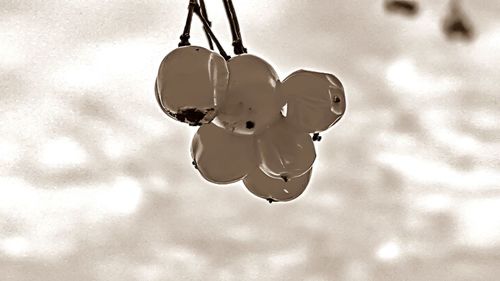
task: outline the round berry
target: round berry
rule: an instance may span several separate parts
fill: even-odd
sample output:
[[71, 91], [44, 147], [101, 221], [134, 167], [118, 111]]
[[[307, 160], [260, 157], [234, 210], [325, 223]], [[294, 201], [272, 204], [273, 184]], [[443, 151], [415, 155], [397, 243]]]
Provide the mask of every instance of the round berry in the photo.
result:
[[215, 116], [219, 105], [223, 100], [226, 94], [229, 78], [229, 74], [226, 62], [223, 57], [216, 53], [202, 47], [194, 46], [184, 46], [176, 49], [169, 53], [163, 60], [160, 65], [156, 82], [156, 97], [163, 111], [169, 116], [179, 121], [187, 123], [190, 125], [199, 125], [210, 122]]
[[305, 132], [314, 133], [324, 131], [338, 122], [345, 112], [346, 108], [346, 101], [343, 87], [340, 81], [332, 74], [315, 72], [304, 70], [299, 70], [289, 75], [282, 83], [280, 90], [286, 96], [287, 102], [287, 121], [294, 126]]
[[316, 157], [314, 145], [310, 135], [294, 128], [286, 122], [286, 118], [283, 117], [261, 135], [257, 137], [257, 146], [259, 157], [259, 166], [263, 172], [272, 177], [279, 178], [285, 181], [299, 176], [307, 172], [311, 167]]
[[270, 64], [255, 55], [244, 54], [231, 58], [228, 62], [229, 74], [230, 72], [228, 90], [226, 98], [221, 106], [214, 123], [219, 126], [237, 134], [252, 135], [261, 133], [274, 122], [279, 119], [281, 108], [285, 105], [285, 100], [283, 94], [276, 90], [280, 83], [278, 76]]
[[191, 148], [191, 153], [195, 166], [203, 177], [207, 180], [213, 183], [224, 184], [235, 182], [246, 176], [256, 165], [256, 154], [254, 146], [255, 144], [253, 137], [233, 134], [212, 124], [205, 124], [200, 127], [193, 138]]
[[291, 179], [286, 182], [280, 179], [270, 177], [264, 173], [258, 168], [256, 168], [245, 177], [243, 181], [244, 185], [251, 193], [272, 203], [272, 202], [289, 201], [295, 199], [303, 193], [307, 186], [311, 177], [312, 169], [311, 169], [301, 176]]

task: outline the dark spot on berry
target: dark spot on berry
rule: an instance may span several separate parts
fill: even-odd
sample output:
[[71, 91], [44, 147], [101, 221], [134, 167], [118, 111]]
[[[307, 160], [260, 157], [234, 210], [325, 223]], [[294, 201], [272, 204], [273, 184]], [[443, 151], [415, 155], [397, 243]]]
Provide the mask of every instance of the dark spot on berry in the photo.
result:
[[278, 201], [272, 198], [268, 198], [266, 199], [271, 205], [271, 203], [276, 202]]
[[283, 175], [281, 177], [285, 182], [289, 182], [287, 181], [289, 180], [287, 176]]
[[338, 103], [342, 100], [337, 96], [334, 96], [334, 100], [333, 98], [334, 103]]
[[181, 110], [177, 113], [175, 113], [175, 118], [180, 121], [183, 122], [187, 123], [191, 126], [198, 126], [202, 125], [202, 121], [208, 113], [212, 112], [213, 110], [214, 109], [210, 109], [203, 111], [196, 108], [187, 108], [182, 110]]
[[199, 48], [194, 49], [197, 51], [199, 51]]
[[192, 161], [192, 165], [193, 165], [195, 169], [199, 169], [198, 168], [197, 164], [195, 160]]
[[252, 111], [252, 107], [249, 107], [248, 110], [251, 111]]
[[254, 122], [250, 121], [247, 121], [246, 123], [246, 127], [247, 129], [251, 129], [255, 127], [255, 126]]
[[176, 119], [176, 114], [173, 112], [163, 107], [163, 105], [161, 105], [162, 108], [164, 113], [165, 113], [170, 117]]
[[321, 141], [322, 137], [318, 134], [320, 133], [314, 133], [312, 139], [314, 141], [319, 141], [317, 142]]

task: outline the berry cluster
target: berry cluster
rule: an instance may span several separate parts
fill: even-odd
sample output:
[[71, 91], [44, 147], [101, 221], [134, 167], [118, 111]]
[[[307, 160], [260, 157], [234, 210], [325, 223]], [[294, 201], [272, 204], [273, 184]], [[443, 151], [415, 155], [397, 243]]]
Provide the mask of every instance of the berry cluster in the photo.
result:
[[[304, 70], [298, 70], [281, 81], [271, 65], [258, 56], [247, 54], [238, 31], [232, 34], [238, 36], [234, 41], [236, 56], [230, 58], [222, 51], [222, 56], [201, 46], [191, 46], [181, 42], [180, 47], [169, 53], [160, 64], [155, 87], [156, 98], [162, 109], [167, 115], [179, 121], [195, 126], [200, 126], [193, 138], [191, 148], [193, 163], [203, 177], [212, 183], [227, 184], [242, 180], [247, 189], [254, 194], [271, 202], [278, 201], [287, 201], [297, 198], [305, 189], [311, 176], [312, 166], [316, 156], [313, 140], [320, 140], [319, 133], [334, 125], [344, 114], [346, 107], [343, 85], [334, 75]], [[202, 22], [207, 23], [205, 11], [205, 17], [200, 12]], [[215, 37], [210, 36], [218, 44]]]

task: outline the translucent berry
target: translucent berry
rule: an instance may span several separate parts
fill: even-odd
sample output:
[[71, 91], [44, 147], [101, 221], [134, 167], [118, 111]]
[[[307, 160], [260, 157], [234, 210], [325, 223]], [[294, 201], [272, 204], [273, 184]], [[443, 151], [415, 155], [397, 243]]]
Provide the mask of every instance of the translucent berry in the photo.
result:
[[163, 60], [160, 65], [156, 82], [155, 90], [157, 99], [164, 112], [169, 116], [177, 120], [193, 125], [199, 125], [210, 122], [215, 116], [218, 106], [223, 100], [227, 90], [229, 74], [226, 62], [219, 54], [198, 46], [184, 46], [176, 49], [169, 53]]
[[280, 179], [270, 177], [257, 168], [252, 171], [244, 178], [243, 183], [250, 192], [259, 197], [267, 200], [270, 202], [289, 201], [295, 199], [303, 193], [307, 186], [311, 177], [312, 169], [311, 169], [301, 176], [291, 179], [286, 182]]
[[284, 97], [282, 93], [276, 90], [280, 82], [278, 76], [272, 66], [262, 59], [256, 56], [247, 54], [243, 54], [232, 58], [228, 61], [228, 65], [230, 76], [227, 96], [219, 111], [214, 123], [219, 126], [235, 133], [249, 135], [261, 133], [263, 131], [280, 117], [280, 112], [285, 103]]
[[294, 128], [287, 123], [283, 117], [261, 135], [257, 136], [257, 146], [259, 157], [259, 168], [270, 177], [279, 178], [286, 181], [299, 176], [305, 173], [311, 168], [316, 156], [314, 145], [310, 135]]
[[233, 134], [212, 124], [205, 124], [199, 128], [192, 141], [191, 151], [193, 163], [203, 177], [207, 180], [214, 183], [223, 184], [231, 183], [239, 180], [246, 176], [256, 165], [254, 144], [255, 144], [253, 137]]
[[305, 132], [312, 133], [324, 131], [335, 124], [343, 115], [346, 109], [346, 101], [343, 87], [340, 81], [332, 74], [315, 72], [304, 70], [299, 70], [289, 75], [282, 83], [279, 91], [283, 92], [287, 100], [287, 121], [294, 126]]

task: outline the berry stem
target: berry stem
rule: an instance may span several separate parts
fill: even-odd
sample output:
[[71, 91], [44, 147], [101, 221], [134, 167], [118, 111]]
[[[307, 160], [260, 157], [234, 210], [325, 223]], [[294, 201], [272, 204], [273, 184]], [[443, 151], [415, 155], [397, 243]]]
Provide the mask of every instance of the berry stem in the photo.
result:
[[237, 55], [245, 53], [247, 53], [247, 49], [244, 47], [241, 36], [239, 24], [238, 22], [236, 13], [233, 5], [232, 0], [223, 0], [224, 5], [226, 12], [230, 25], [233, 42], [232, 44], [234, 48], [234, 53]]
[[180, 47], [185, 46], [189, 46], [190, 44], [189, 40], [190, 36], [190, 31], [191, 27], [192, 17], [195, 6], [196, 4], [197, 6], [196, 0], [190, 0], [190, 2], [188, 8], [188, 13], [184, 30], [181, 36], [180, 37], [181, 42], [177, 45]]
[[[207, 21], [209, 27], [213, 26], [212, 25], [211, 21], [209, 20], [205, 4], [204, 0], [200, 0], [200, 3], [201, 13], [203, 16]], [[210, 50], [213, 50], [213, 44], [209, 33], [206, 27], [205, 26], [203, 27], [206, 35]]]
[[204, 26], [204, 27], [217, 47], [217, 48], [222, 57], [223, 56], [225, 60], [229, 60], [231, 57], [226, 53], [214, 34], [213, 33], [206, 18], [202, 15], [200, 7], [197, 2], [194, 5], [194, 13], [199, 17], [202, 22]]

